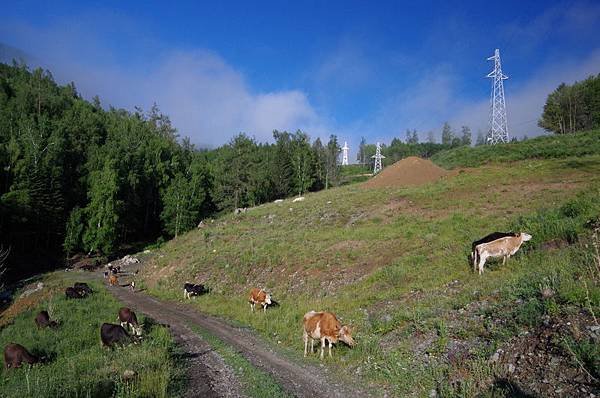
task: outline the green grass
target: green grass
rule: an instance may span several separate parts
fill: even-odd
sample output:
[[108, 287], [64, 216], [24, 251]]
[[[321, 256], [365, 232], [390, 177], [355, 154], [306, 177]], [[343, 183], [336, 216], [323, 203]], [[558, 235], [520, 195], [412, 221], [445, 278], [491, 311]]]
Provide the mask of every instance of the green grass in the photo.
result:
[[474, 167], [493, 162], [508, 162], [529, 159], [547, 159], [573, 157], [578, 157], [600, 153], [600, 130], [562, 135], [554, 135], [538, 137], [530, 140], [491, 146], [487, 145], [475, 147], [462, 147], [440, 152], [432, 156], [431, 160], [444, 168], [467, 167]]
[[[67, 300], [64, 296], [64, 287], [76, 282], [77, 275], [66, 275], [63, 271], [48, 275], [44, 280], [45, 287], [54, 293], [50, 299], [40, 302], [33, 308], [18, 315], [12, 323], [0, 330], [0, 346], [4, 347], [9, 342], [19, 343], [35, 354], [49, 357], [49, 363], [4, 370], [0, 382], [1, 397], [170, 397], [179, 394], [183, 383], [183, 369], [173, 361], [178, 350], [165, 327], [145, 325], [145, 336], [142, 343], [112, 350], [101, 347], [99, 330], [102, 322], [117, 323], [117, 314], [121, 304], [114, 299], [100, 283], [89, 283], [95, 293], [83, 300]], [[58, 320], [60, 324], [56, 330], [46, 329], [38, 330], [34, 322], [35, 315], [42, 309], [48, 310], [52, 318]], [[132, 381], [124, 381], [122, 377], [124, 370], [136, 371], [137, 377]], [[144, 324], [143, 315], [138, 313], [138, 319]]]
[[[353, 185], [307, 195], [305, 201], [297, 204], [265, 204], [238, 216], [225, 216], [203, 231], [193, 231], [165, 244], [153, 261], [146, 276], [153, 295], [180, 301], [180, 285], [191, 278], [213, 287], [213, 292], [192, 301], [199, 309], [256, 329], [265, 339], [301, 361], [320, 362], [316, 356], [302, 359], [301, 319], [308, 310], [333, 310], [343, 322], [355, 326], [357, 345], [354, 350], [339, 344], [324, 364], [340, 377], [370, 384], [373, 391], [386, 390], [395, 395], [425, 395], [435, 388], [444, 396], [476, 396], [496, 373], [487, 360], [497, 347], [516, 335], [539, 325], [542, 317], [590, 307], [600, 314], [600, 291], [596, 278], [588, 272], [589, 250], [584, 243], [587, 236], [586, 221], [599, 215], [600, 155], [555, 159], [528, 159], [508, 164], [492, 163], [421, 187], [368, 189]], [[535, 239], [505, 265], [490, 261], [482, 278], [473, 272], [467, 259], [471, 242], [490, 232], [513, 228], [531, 233]], [[268, 288], [282, 305], [268, 310], [266, 315], [250, 312], [245, 293], [253, 286]], [[550, 285], [557, 293], [551, 301], [540, 298], [540, 286]], [[467, 346], [467, 357], [455, 361], [452, 346]], [[586, 281], [589, 293], [582, 287]]]
[[197, 327], [190, 325], [190, 327], [206, 341], [210, 344], [210, 345], [234, 372], [241, 384], [245, 395], [252, 398], [258, 398], [267, 397], [271, 398], [286, 397], [290, 397], [270, 374], [255, 367], [232, 347], [213, 335]]

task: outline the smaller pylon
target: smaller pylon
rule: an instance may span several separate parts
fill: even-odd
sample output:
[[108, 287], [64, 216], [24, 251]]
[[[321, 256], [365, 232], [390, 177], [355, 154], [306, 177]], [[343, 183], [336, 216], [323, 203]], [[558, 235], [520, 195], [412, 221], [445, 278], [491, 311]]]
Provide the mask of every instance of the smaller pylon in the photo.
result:
[[346, 141], [344, 144], [344, 147], [342, 148], [343, 152], [342, 159], [342, 165], [344, 166], [349, 164], [348, 161], [348, 154], [349, 148]]
[[377, 174], [378, 172], [382, 170], [382, 159], [386, 157], [381, 154], [381, 146], [379, 142], [377, 142], [376, 149], [376, 154], [371, 157], [375, 159], [374, 164], [374, 169], [373, 174]]

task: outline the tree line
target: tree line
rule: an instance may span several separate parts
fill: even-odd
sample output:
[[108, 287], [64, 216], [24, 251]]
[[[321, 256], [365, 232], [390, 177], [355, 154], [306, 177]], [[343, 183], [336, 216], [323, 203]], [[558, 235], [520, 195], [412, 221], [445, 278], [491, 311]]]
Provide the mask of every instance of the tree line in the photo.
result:
[[336, 136], [332, 134], [326, 143], [318, 138], [312, 142], [305, 132], [273, 131], [273, 143], [259, 143], [241, 132], [225, 145], [212, 150], [198, 149], [187, 138], [181, 139], [167, 117], [155, 105], [148, 111], [137, 108], [132, 112], [111, 107], [105, 110], [96, 96], [91, 102], [83, 99], [72, 83], [62, 86], [56, 84], [50, 72], [40, 69], [30, 70], [24, 65], [0, 65], [0, 245], [11, 248], [11, 259], [29, 259], [34, 253], [48, 261], [79, 252], [110, 254], [125, 243], [153, 241], [162, 236], [173, 237], [192, 228], [203, 218], [239, 207], [249, 207], [279, 198], [335, 186], [340, 182], [338, 160], [341, 149]]
[[595, 76], [591, 76], [585, 80], [569, 85], [562, 83], [551, 93], [548, 96], [544, 106], [542, 115], [538, 123], [539, 126], [547, 131], [559, 134], [565, 134], [600, 128], [600, 74]]

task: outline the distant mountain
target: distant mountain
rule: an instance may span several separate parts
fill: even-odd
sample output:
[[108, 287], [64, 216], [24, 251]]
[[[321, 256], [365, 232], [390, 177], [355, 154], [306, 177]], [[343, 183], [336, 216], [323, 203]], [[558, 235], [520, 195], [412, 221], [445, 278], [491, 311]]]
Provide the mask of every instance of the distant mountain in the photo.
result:
[[0, 42], [0, 62], [10, 64], [12, 64], [13, 60], [14, 60], [26, 63], [29, 67], [39, 63], [34, 57], [19, 49], [6, 44]]

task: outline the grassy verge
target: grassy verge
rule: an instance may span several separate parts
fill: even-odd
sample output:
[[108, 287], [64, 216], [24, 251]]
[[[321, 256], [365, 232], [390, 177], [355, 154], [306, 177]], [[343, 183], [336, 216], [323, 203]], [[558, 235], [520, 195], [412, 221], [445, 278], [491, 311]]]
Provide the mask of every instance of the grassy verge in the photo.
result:
[[[30, 352], [47, 357], [49, 362], [31, 367], [24, 366], [19, 369], [4, 370], [0, 382], [0, 390], [3, 397], [175, 397], [183, 387], [183, 370], [173, 359], [177, 348], [167, 329], [159, 326], [146, 327], [143, 343], [112, 350], [100, 347], [100, 325], [105, 322], [115, 323], [120, 305], [100, 283], [89, 283], [95, 293], [83, 300], [67, 300], [64, 296], [64, 287], [76, 282], [77, 275], [58, 272], [44, 277], [45, 291], [43, 298], [15, 317], [12, 322], [0, 330], [0, 348], [11, 342], [16, 342], [26, 347]], [[51, 317], [60, 323], [56, 330], [46, 329], [38, 330], [34, 322], [35, 315], [42, 309], [47, 309]], [[124, 370], [133, 370], [137, 376], [131, 381], [123, 380]], [[138, 313], [138, 319], [143, 323], [145, 318]], [[14, 305], [19, 305], [18, 299]]]
[[600, 130], [592, 131], [572, 134], [544, 136], [520, 142], [495, 145], [493, 146], [487, 145], [475, 147], [462, 147], [440, 152], [432, 156], [431, 160], [444, 168], [467, 167], [476, 167], [487, 163], [516, 161], [528, 159], [546, 159], [576, 157], [600, 153]]
[[209, 343], [212, 348], [221, 356], [227, 365], [231, 367], [238, 378], [242, 386], [244, 394], [252, 398], [260, 398], [265, 397], [276, 398], [290, 397], [270, 374], [255, 367], [232, 347], [226, 344], [221, 340], [213, 335], [197, 327], [190, 325], [193, 330]]

